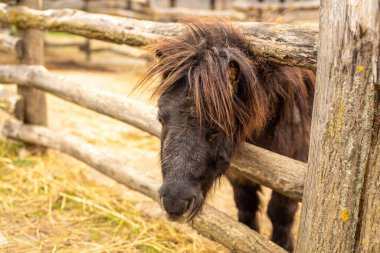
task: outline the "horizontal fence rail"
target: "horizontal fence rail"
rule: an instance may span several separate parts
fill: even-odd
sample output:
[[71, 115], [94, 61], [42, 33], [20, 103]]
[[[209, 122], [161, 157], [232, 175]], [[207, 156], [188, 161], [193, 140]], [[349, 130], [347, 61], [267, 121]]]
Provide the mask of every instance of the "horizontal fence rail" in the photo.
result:
[[244, 14], [230, 10], [219, 10], [197, 9], [195, 13], [193, 9], [181, 7], [165, 8], [156, 6], [152, 6], [150, 10], [149, 9], [150, 14], [149, 15], [151, 19], [158, 21], [167, 21], [180, 20], [184, 18], [215, 18], [232, 20], [237, 21], [242, 21], [246, 18]]
[[76, 9], [82, 9], [85, 5], [87, 10], [93, 13], [101, 13], [140, 19], [160, 21], [158, 20], [177, 20], [184, 17], [208, 17], [227, 18], [230, 20], [241, 20], [245, 19], [245, 15], [241, 13], [230, 10], [218, 10], [198, 9], [194, 13], [194, 9], [179, 7], [173, 7], [169, 8], [165, 7], [161, 7], [149, 1], [134, 1], [132, 9], [127, 8], [126, 1], [110, 1], [106, 0], [100, 1], [89, 1], [87, 4], [85, 0], [67, 0], [53, 1], [49, 0], [45, 5], [46, 9], [61, 9], [65, 8]]
[[306, 1], [292, 2], [294, 1], [288, 2], [271, 3], [261, 2], [253, 2], [241, 1], [242, 0], [235, 2], [233, 5], [234, 9], [244, 12], [257, 11], [259, 10], [264, 11], [296, 11], [301, 10], [305, 11], [310, 10], [318, 10], [320, 6], [320, 1]]
[[[93, 0], [89, 1], [83, 0], [49, 0], [44, 3], [47, 9], [48, 8], [54, 9], [69, 8], [80, 9], [87, 5], [89, 9], [90, 8], [97, 8], [101, 7], [106, 8], [113, 8], [124, 9], [128, 6], [126, 6], [127, 1], [123, 1], [117, 0], [116, 1], [110, 0]], [[141, 6], [148, 7], [152, 4], [150, 0], [131, 0], [131, 3], [137, 5]]]
[[[22, 28], [34, 28], [55, 31], [66, 32], [83, 36], [92, 39], [98, 39], [120, 44], [126, 44], [132, 46], [143, 46], [167, 37], [172, 37], [182, 32], [186, 29], [185, 25], [178, 23], [164, 23], [117, 17], [103, 14], [90, 14], [82, 11], [69, 9], [57, 10], [35, 10], [25, 7], [11, 7], [5, 4], [0, 4], [0, 23], [14, 24]], [[277, 24], [270, 24], [250, 22], [233, 22], [233, 26], [241, 30], [246, 38], [250, 43], [251, 49], [255, 51], [257, 55], [270, 61], [285, 65], [294, 66], [315, 70], [316, 66], [318, 31], [318, 27], [314, 26], [289, 25]]]
[[[98, 149], [92, 145], [79, 140], [69, 135], [50, 130], [44, 127], [25, 125], [18, 121], [14, 120], [6, 121], [2, 132], [6, 137], [22, 141], [55, 149], [67, 154], [87, 164], [120, 183], [149, 197], [155, 200], [157, 199], [157, 191], [160, 183], [143, 175], [132, 168], [125, 165], [125, 162], [103, 151]], [[205, 204], [201, 213], [192, 220], [190, 225], [204, 235], [220, 243], [235, 252], [242, 252], [246, 253], [250, 252], [263, 253], [285, 253], [286, 251], [256, 232], [209, 205]]]
[[[65, 79], [57, 75], [49, 73], [44, 67], [36, 66], [0, 66], [0, 82], [5, 83], [17, 83], [18, 85], [36, 88], [52, 94], [66, 100], [122, 121], [134, 126], [155, 136], [160, 137], [161, 126], [157, 119], [157, 108], [132, 99], [106, 91], [71, 81]], [[241, 153], [236, 156], [232, 163], [232, 171], [241, 175], [248, 179], [271, 188], [276, 191], [291, 198], [301, 201], [304, 187], [304, 179], [306, 175], [306, 164], [246, 143]]]

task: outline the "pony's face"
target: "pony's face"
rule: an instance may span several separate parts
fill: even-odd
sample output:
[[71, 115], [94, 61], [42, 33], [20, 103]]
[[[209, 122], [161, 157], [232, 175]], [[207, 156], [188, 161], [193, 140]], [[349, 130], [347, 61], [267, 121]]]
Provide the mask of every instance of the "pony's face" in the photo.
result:
[[264, 89], [256, 84], [258, 79], [256, 68], [252, 63], [249, 45], [241, 34], [230, 27], [217, 23], [189, 24], [187, 31], [173, 39], [163, 40], [154, 47], [158, 61], [148, 72], [140, 82], [140, 86], [146, 84], [148, 80], [155, 80], [158, 76], [163, 77], [154, 90], [153, 96], [159, 96], [159, 119], [162, 123], [161, 146], [161, 157], [163, 180], [163, 184], [159, 191], [160, 203], [172, 220], [188, 220], [194, 217], [202, 207], [204, 200], [214, 181], [224, 173], [229, 166], [233, 152], [247, 137], [261, 130], [268, 116], [267, 107], [267, 97]]
[[205, 120], [199, 118], [196, 112], [194, 100], [186, 91], [184, 83], [180, 83], [174, 88], [169, 90], [162, 94], [158, 102], [159, 111], [158, 118], [162, 125], [161, 142], [161, 164], [163, 179], [163, 183], [159, 191], [160, 204], [166, 212], [169, 219], [177, 221], [187, 221], [193, 218], [200, 210], [204, 202], [206, 196], [214, 181], [224, 173], [229, 166], [235, 143], [216, 127], [213, 126]]

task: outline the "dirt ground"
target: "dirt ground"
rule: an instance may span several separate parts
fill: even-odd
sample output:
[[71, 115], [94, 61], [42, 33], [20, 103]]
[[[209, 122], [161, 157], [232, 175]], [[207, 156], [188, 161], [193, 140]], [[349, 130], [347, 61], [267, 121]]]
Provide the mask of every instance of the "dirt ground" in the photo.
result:
[[[48, 109], [49, 127], [55, 130], [72, 134], [98, 147], [117, 154], [133, 167], [146, 175], [159, 179], [161, 178], [158, 159], [159, 149], [159, 140], [135, 128], [105, 116], [88, 110], [62, 100], [48, 94]], [[56, 48], [46, 50], [46, 65], [52, 72], [79, 83], [88, 85], [89, 89], [96, 87], [154, 104], [149, 98], [149, 93], [135, 93], [131, 94], [131, 90], [141, 77], [149, 65], [147, 61], [139, 59], [131, 59], [110, 53], [98, 53], [93, 55], [91, 62], [85, 62], [84, 55], [75, 48]], [[109, 189], [122, 192], [123, 196], [137, 200], [133, 202], [136, 207], [144, 212], [161, 219], [162, 215], [156, 203], [139, 194], [120, 186], [91, 169], [86, 169], [87, 175], [94, 180], [94, 184], [106, 185]], [[236, 210], [232, 196], [232, 189], [224, 178], [209, 198], [207, 202], [236, 219]], [[270, 197], [270, 190], [264, 189], [261, 195], [262, 203], [259, 215], [261, 226], [261, 233], [269, 238], [271, 230], [271, 225], [266, 215], [266, 205]], [[84, 165], [67, 156], [51, 150], [48, 155], [56, 158], [57, 162], [63, 162], [68, 169]], [[54, 39], [63, 38], [71, 41], [75, 40], [82, 41], [79, 37], [54, 34], [49, 36]], [[219, 251], [225, 251], [223, 247], [218, 247], [213, 243], [198, 236], [193, 235], [200, 238], [201, 242]], [[16, 62], [14, 60], [0, 57], [0, 64]], [[186, 227], [180, 226], [184, 233], [192, 233]], [[5, 114], [0, 114], [0, 124], [6, 118]], [[294, 229], [295, 234], [298, 226], [299, 213]], [[0, 227], [0, 232], [6, 233], [6, 227]], [[94, 42], [100, 44], [101, 42]]]

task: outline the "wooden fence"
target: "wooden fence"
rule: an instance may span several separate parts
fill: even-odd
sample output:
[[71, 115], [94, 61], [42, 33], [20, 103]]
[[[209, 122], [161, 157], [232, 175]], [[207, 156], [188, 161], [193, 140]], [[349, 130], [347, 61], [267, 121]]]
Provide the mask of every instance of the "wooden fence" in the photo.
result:
[[[46, 7], [50, 9], [61, 9], [65, 8], [76, 9], [82, 9], [86, 6], [87, 11], [94, 13], [102, 13], [119, 16], [140, 19], [159, 21], [174, 21], [182, 18], [199, 17], [213, 17], [226, 18], [234, 20], [242, 20], [246, 18], [243, 12], [238, 12], [224, 8], [216, 10], [216, 0], [210, 0], [209, 5], [210, 9], [198, 9], [196, 14], [193, 9], [182, 7], [177, 7], [177, 0], [168, 0], [169, 8], [158, 6], [154, 0], [131, 0], [127, 1], [115, 0], [110, 1], [106, 0], [48, 0], [46, 3]], [[222, 6], [226, 6], [226, 3], [222, 3]], [[226, 0], [221, 1], [225, 2]]]
[[[318, 63], [317, 59], [318, 30], [312, 27], [253, 23], [232, 23], [243, 31], [253, 50], [269, 61], [316, 70], [318, 75], [312, 126], [311, 150], [308, 165], [247, 144], [241, 156], [233, 161], [232, 169], [249, 179], [269, 187], [285, 195], [303, 202], [300, 232], [296, 252], [380, 252], [380, 140], [379, 136], [380, 120], [379, 84], [380, 60], [380, 7], [372, 0], [365, 5], [358, 6], [354, 0], [347, 0], [336, 3], [332, 0], [324, 0], [321, 5], [320, 36]], [[39, 29], [68, 32], [89, 38], [136, 46], [142, 46], [165, 37], [177, 35], [185, 28], [180, 24], [150, 22], [71, 10], [33, 10], [26, 7], [10, 7], [0, 3], [0, 23], [14, 24], [24, 29]], [[43, 91], [135, 126], [159, 138], [160, 126], [156, 120], [156, 109], [140, 102], [101, 90], [91, 89], [50, 73], [41, 66], [0, 66], [0, 82], [15, 84], [24, 89]], [[121, 183], [154, 199], [159, 183], [151, 179], [143, 177], [131, 168], [124, 165], [115, 157], [72, 137], [51, 131], [42, 124], [28, 125], [13, 120], [6, 123], [2, 133], [7, 137], [59, 150], [84, 162]], [[267, 240], [262, 236], [206, 204], [200, 215], [195, 218], [192, 225], [198, 231], [237, 252], [285, 252], [281, 248]], [[38, 111], [31, 111], [31, 116], [38, 116]]]

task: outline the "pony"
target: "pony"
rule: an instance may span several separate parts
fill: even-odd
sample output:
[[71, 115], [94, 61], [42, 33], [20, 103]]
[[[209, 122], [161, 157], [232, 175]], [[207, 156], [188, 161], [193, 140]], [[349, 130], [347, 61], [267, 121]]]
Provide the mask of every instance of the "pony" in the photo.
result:
[[[225, 23], [217, 22], [202, 23], [188, 23], [186, 31], [176, 37], [160, 41], [153, 47], [158, 60], [141, 80], [137, 87], [150, 84], [160, 76], [160, 80], [153, 90], [153, 96], [158, 97], [158, 120], [162, 124], [160, 157], [163, 182], [159, 190], [159, 202], [169, 219], [175, 221], [189, 221], [199, 213], [212, 186], [222, 175], [226, 175], [232, 185], [238, 214], [238, 220], [258, 232], [259, 226], [256, 216], [259, 208], [259, 196], [260, 186], [228, 171], [231, 159], [238, 154], [241, 147], [247, 142], [300, 161], [307, 162], [315, 77], [315, 72], [294, 67], [281, 66], [267, 61], [251, 49], [249, 42], [245, 39], [240, 31]], [[273, 225], [272, 241], [289, 251], [293, 251], [294, 245], [291, 229], [298, 206], [298, 202], [273, 191], [267, 213]]]

